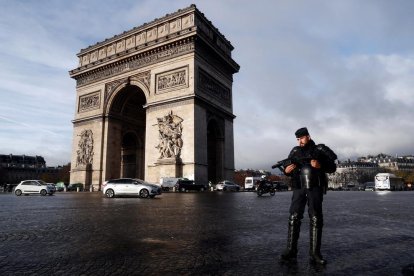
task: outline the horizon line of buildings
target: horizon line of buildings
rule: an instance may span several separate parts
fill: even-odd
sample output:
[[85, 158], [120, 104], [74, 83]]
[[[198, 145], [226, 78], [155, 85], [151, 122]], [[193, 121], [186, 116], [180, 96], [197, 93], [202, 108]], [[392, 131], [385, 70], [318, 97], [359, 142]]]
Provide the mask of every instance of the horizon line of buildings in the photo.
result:
[[[337, 160], [337, 168], [360, 167], [360, 168], [369, 167], [376, 167], [374, 166], [385, 168], [392, 170], [414, 170], [414, 155], [396, 156], [395, 157], [381, 153], [375, 156], [371, 155], [360, 157], [355, 161], [349, 160]], [[6, 167], [29, 168], [58, 168], [63, 166], [47, 166], [44, 157], [36, 155], [34, 156], [26, 155], [0, 154], [0, 167], [4, 168]], [[251, 170], [260, 172], [264, 174], [268, 173], [270, 171], [259, 169], [257, 170], [253, 169], [237, 169], [234, 171], [247, 171]]]
[[[358, 157], [356, 161], [350, 160], [337, 160], [337, 169], [356, 168], [362, 168], [360, 169], [369, 168], [382, 168], [397, 171], [395, 170], [400, 170], [405, 171], [414, 170], [414, 155], [394, 156], [381, 153], [377, 155], [369, 155], [361, 157]], [[267, 170], [247, 168], [249, 169], [237, 169], [234, 171], [248, 171], [255, 172], [259, 174], [266, 174], [271, 173]]]
[[382, 153], [375, 156], [369, 155], [365, 157], [359, 157], [356, 161], [352, 161], [348, 159], [347, 161], [338, 161], [337, 167], [338, 169], [357, 168], [363, 169], [372, 167], [375, 168], [380, 168], [387, 169], [393, 171], [409, 171], [414, 170], [414, 155], [399, 156], [395, 156], [395, 157]]
[[47, 166], [44, 157], [36, 155], [35, 156], [25, 155], [0, 154], [0, 185], [18, 183], [23, 180], [30, 179], [39, 179], [42, 177], [52, 178], [56, 178], [60, 171], [62, 170], [63, 166], [57, 166], [55, 167]]
[[[344, 188], [351, 186], [355, 186], [366, 182], [370, 182], [374, 181], [374, 178], [377, 173], [389, 171], [391, 172], [398, 171], [410, 171], [414, 172], [414, 155], [398, 156], [395, 157], [382, 153], [375, 156], [371, 155], [360, 157], [355, 161], [348, 160], [342, 161], [341, 160], [337, 161], [337, 168], [336, 172], [332, 174], [328, 174], [329, 182], [328, 187], [333, 189]], [[269, 171], [263, 170], [246, 169], [244, 170], [236, 170], [236, 173], [244, 172], [251, 176], [271, 175]], [[279, 176], [283, 177], [282, 172]]]
[[[351, 161], [350, 159], [343, 161], [337, 160], [337, 172], [330, 176], [330, 180], [338, 179], [338, 175], [349, 174], [357, 174], [372, 175], [380, 170], [401, 171], [414, 171], [414, 155], [396, 156], [395, 157], [381, 153], [377, 155], [371, 155], [360, 157], [355, 161]], [[57, 174], [64, 166], [48, 167], [45, 160], [42, 156], [38, 156], [5, 154], [0, 154], [0, 183], [16, 183], [25, 179], [35, 179], [45, 174]], [[258, 175], [271, 175], [271, 172], [266, 170], [244, 169], [236, 170], [234, 172], [250, 172], [253, 176]], [[344, 181], [334, 181], [338, 184]], [[350, 180], [345, 178], [344, 182]]]

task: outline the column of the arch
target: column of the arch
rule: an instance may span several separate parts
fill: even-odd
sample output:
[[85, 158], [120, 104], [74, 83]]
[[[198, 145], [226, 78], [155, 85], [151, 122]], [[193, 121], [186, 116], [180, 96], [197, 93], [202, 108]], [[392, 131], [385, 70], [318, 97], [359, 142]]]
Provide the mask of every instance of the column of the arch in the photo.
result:
[[145, 145], [142, 144], [142, 140], [141, 142], [138, 138], [137, 144], [136, 155], [136, 176], [139, 178], [144, 179], [145, 177]]
[[121, 176], [121, 144], [122, 140], [121, 131], [122, 126], [121, 126], [120, 122], [114, 119], [108, 118], [105, 122], [105, 135], [106, 139], [104, 143], [104, 147], [103, 166], [103, 172], [105, 180], [110, 179], [117, 178]]
[[229, 180], [233, 180], [234, 178], [235, 163], [234, 162], [234, 142], [233, 125], [233, 121], [229, 119], [225, 119], [224, 134], [224, 146], [223, 155], [224, 153], [223, 160], [224, 158], [223, 168], [224, 178], [228, 179]]
[[224, 163], [225, 153], [224, 155], [225, 147], [225, 138], [223, 137], [217, 137], [216, 142], [216, 176], [218, 181], [225, 180], [229, 180], [225, 177], [224, 170]]
[[207, 124], [207, 113], [205, 108], [195, 104], [194, 113], [194, 133], [192, 145], [194, 153], [194, 173], [196, 182], [202, 184], [207, 184], [209, 180], [208, 177], [208, 155], [207, 151], [208, 147], [207, 132], [208, 125]]

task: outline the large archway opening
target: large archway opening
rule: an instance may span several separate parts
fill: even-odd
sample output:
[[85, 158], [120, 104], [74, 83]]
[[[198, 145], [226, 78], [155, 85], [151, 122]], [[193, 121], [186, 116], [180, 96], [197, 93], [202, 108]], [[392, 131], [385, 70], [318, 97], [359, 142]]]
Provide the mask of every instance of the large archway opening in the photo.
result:
[[128, 85], [117, 92], [113, 100], [108, 113], [108, 156], [113, 158], [109, 165], [107, 174], [112, 178], [116, 178], [123, 177], [144, 179], [145, 175], [145, 139], [146, 117], [146, 112], [143, 106], [147, 103], [144, 92], [138, 87], [133, 85]]
[[216, 183], [222, 180], [223, 176], [223, 147], [224, 139], [221, 131], [219, 125], [216, 120], [209, 120], [207, 128], [207, 150], [208, 172], [208, 181], [211, 181], [212, 183]]

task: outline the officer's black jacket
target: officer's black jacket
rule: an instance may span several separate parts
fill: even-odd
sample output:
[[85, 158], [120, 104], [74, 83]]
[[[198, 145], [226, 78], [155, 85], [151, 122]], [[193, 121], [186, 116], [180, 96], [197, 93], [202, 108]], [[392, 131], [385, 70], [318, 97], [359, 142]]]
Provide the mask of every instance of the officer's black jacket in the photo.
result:
[[[289, 174], [285, 174], [292, 177], [292, 189], [301, 189], [300, 173], [301, 167], [304, 163], [308, 162], [312, 159], [318, 160], [321, 166], [321, 169], [312, 168], [314, 174], [315, 172], [315, 177], [319, 178], [318, 184], [326, 190], [328, 183], [326, 173], [332, 173], [336, 171], [336, 164], [335, 162], [336, 156], [329, 148], [322, 144], [316, 145], [312, 139], [303, 147], [297, 146], [292, 149], [290, 153], [288, 158], [299, 160], [303, 160], [303, 163], [296, 164], [296, 168]], [[320, 149], [327, 149], [332, 153], [329, 157], [325, 151]]]

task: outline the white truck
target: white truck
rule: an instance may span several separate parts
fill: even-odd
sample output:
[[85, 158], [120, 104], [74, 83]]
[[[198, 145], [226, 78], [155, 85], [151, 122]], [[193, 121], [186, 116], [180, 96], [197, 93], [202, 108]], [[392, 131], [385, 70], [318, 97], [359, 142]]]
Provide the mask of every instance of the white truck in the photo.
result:
[[173, 188], [177, 183], [180, 178], [170, 177], [161, 177], [160, 182], [161, 186], [163, 191], [168, 191], [173, 189]]
[[244, 185], [244, 189], [247, 190], [255, 190], [256, 188], [256, 182], [260, 180], [262, 178], [260, 177], [246, 177], [245, 180]]

